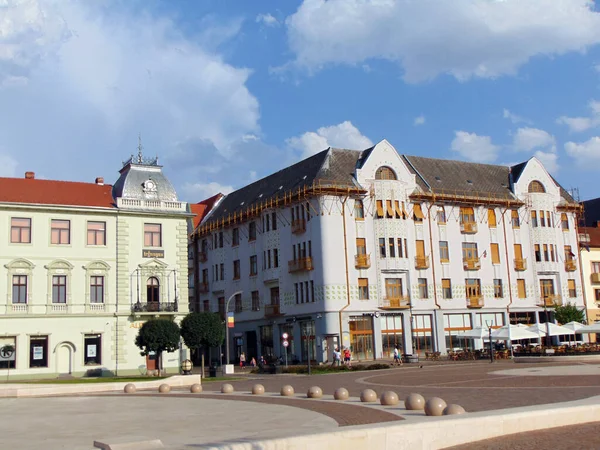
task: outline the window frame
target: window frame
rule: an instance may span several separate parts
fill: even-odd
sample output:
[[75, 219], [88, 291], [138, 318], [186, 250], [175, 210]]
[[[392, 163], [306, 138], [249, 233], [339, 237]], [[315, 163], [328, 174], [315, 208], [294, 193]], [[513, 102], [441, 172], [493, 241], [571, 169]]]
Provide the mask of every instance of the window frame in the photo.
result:
[[[32, 244], [32, 219], [24, 217], [11, 217], [10, 228], [10, 244]], [[28, 226], [16, 225], [12, 221], [20, 221], [18, 220], [28, 221], [29, 225]], [[24, 230], [28, 230], [28, 241], [23, 240], [23, 234]], [[18, 230], [19, 236], [18, 240], [13, 240], [13, 232]]]
[[[162, 233], [162, 224], [158, 223], [144, 223], [144, 247], [159, 248], [163, 246]], [[158, 245], [155, 245], [155, 239], [158, 235]], [[150, 229], [155, 226], [158, 227], [158, 231]]]
[[450, 262], [449, 253], [449, 245], [448, 241], [439, 241], [439, 248], [440, 262], [443, 263], [448, 263]]
[[[20, 304], [28, 304], [28, 275], [22, 274], [12, 274], [12, 281], [11, 285], [12, 289], [11, 296], [11, 302], [13, 305]], [[19, 281], [24, 278], [24, 284], [19, 283], [15, 285], [15, 278]], [[17, 288], [18, 296], [15, 302], [15, 288]]]
[[[102, 365], [102, 334], [97, 334], [91, 333], [89, 334], [84, 334], [83, 356], [84, 360], [84, 366], [95, 366]], [[96, 345], [95, 356], [89, 356], [88, 354], [89, 346]]]
[[[50, 236], [50, 241], [51, 245], [70, 245], [71, 243], [70, 237], [71, 233], [71, 220], [67, 219], [51, 219]], [[66, 228], [58, 226], [60, 223], [67, 224]], [[63, 242], [64, 235], [63, 232], [66, 232], [66, 242]], [[57, 232], [57, 238], [55, 243], [55, 232]]]
[[[105, 304], [105, 275], [99, 275], [93, 274], [95, 275], [90, 275], [90, 282], [89, 280], [90, 286], [90, 304]], [[98, 290], [100, 293], [101, 301], [97, 301], [98, 299]], [[97, 283], [100, 278], [100, 284]]]
[[[86, 226], [86, 240], [87, 246], [95, 246], [99, 247], [107, 245], [106, 226], [106, 221], [87, 221]], [[101, 229], [89, 228], [93, 224], [99, 224], [103, 227]], [[90, 236], [93, 236], [93, 241], [94, 242], [90, 243]], [[99, 236], [102, 238], [100, 243], [98, 243]]]
[[358, 299], [361, 300], [369, 300], [369, 287], [368, 278], [358, 278]]
[[61, 274], [52, 274], [52, 304], [67, 304], [67, 282], [68, 278], [67, 275]]

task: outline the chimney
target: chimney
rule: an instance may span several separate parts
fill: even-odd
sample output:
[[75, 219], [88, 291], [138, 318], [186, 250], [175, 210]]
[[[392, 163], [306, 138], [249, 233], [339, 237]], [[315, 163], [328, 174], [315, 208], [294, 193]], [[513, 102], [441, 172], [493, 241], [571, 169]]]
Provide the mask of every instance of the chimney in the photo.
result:
[[26, 172], [25, 173], [25, 179], [35, 179], [35, 172], [28, 171]]
[[102, 177], [98, 177], [95, 179], [95, 183], [99, 185], [104, 185], [104, 178]]

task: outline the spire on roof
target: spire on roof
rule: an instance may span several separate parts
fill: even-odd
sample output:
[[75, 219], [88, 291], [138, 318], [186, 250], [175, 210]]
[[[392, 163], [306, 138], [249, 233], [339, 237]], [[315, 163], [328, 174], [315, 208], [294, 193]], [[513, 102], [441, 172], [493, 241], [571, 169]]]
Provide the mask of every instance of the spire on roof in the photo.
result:
[[139, 133], [138, 136], [138, 153], [137, 160], [138, 164], [142, 164], [143, 162], [143, 152], [142, 154], [143, 147], [141, 141], [141, 133]]

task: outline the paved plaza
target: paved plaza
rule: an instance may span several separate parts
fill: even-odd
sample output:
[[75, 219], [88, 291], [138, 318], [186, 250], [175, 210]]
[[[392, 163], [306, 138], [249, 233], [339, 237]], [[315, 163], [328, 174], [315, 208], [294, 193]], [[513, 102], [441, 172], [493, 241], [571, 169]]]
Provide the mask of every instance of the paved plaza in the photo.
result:
[[[159, 439], [170, 449], [189, 449], [224, 441], [247, 441], [334, 430], [340, 427], [386, 422], [398, 424], [402, 421], [429, 420], [421, 413], [413, 416], [401, 407], [362, 406], [356, 399], [345, 402], [330, 401], [335, 388], [345, 387], [352, 397], [358, 397], [363, 389], [370, 388], [379, 393], [388, 390], [396, 392], [401, 399], [413, 391], [428, 397], [438, 396], [450, 403], [460, 404], [469, 412], [484, 411], [571, 401], [600, 395], [600, 365], [579, 363], [572, 365], [544, 364], [518, 364], [502, 361], [491, 364], [484, 362], [462, 363], [436, 363], [413, 365], [379, 371], [345, 372], [322, 375], [244, 375], [244, 380], [230, 381], [236, 391], [225, 396], [219, 392], [222, 381], [204, 382], [204, 393], [192, 395], [187, 388], [175, 388], [168, 394], [160, 394], [154, 389], [133, 394], [115, 393], [91, 394], [65, 397], [0, 399], [0, 431], [3, 437], [2, 448], [21, 449], [91, 449], [93, 440], [120, 440], [129, 441]], [[516, 445], [508, 448], [505, 439], [492, 439], [487, 447], [498, 450], [512, 448], [546, 448], [545, 442], [552, 442], [554, 449], [569, 449], [573, 438], [577, 437], [579, 448], [597, 448], [598, 423], [566, 428], [571, 432], [554, 430], [532, 432], [510, 438]], [[306, 392], [311, 385], [323, 388], [324, 400], [306, 400]], [[293, 385], [297, 395], [294, 399], [277, 395], [283, 385]], [[248, 393], [256, 382], [263, 385], [268, 393], [263, 396], [253, 396]], [[462, 446], [464, 450], [484, 447]], [[592, 434], [578, 430], [595, 430]]]

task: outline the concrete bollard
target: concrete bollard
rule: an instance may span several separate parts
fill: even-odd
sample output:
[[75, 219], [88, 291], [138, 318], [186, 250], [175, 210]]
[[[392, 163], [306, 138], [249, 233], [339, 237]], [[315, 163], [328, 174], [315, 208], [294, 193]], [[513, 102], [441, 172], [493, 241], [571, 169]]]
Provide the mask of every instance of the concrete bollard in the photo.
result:
[[160, 385], [158, 389], [159, 393], [169, 393], [171, 389], [171, 386], [168, 384], [164, 383]]
[[446, 406], [443, 411], [442, 415], [453, 415], [464, 414], [466, 413], [465, 409], [461, 406], [456, 404], [451, 404], [447, 406]]
[[425, 400], [423, 396], [419, 394], [415, 393], [411, 393], [406, 397], [405, 402], [405, 408], [408, 410], [423, 410], [425, 406]]
[[290, 385], [286, 385], [282, 387], [280, 393], [281, 396], [294, 396], [295, 393], [294, 388]]
[[200, 383], [195, 383], [191, 385], [190, 390], [191, 393], [198, 393], [202, 392], [203, 389]]
[[124, 392], [128, 394], [131, 394], [136, 392], [136, 387], [133, 383], [129, 383], [124, 386]]
[[425, 414], [428, 416], [442, 416], [443, 412], [447, 405], [445, 401], [438, 397], [434, 397], [427, 400], [425, 404]]
[[226, 383], [221, 386], [221, 393], [225, 394], [229, 394], [234, 392], [234, 389], [232, 385], [228, 383]]
[[371, 389], [366, 389], [361, 392], [360, 397], [361, 402], [369, 403], [376, 402], [377, 400], [377, 395], [375, 391]]
[[343, 388], [338, 388], [334, 393], [334, 399], [336, 400], [345, 401], [343, 400], [348, 400], [349, 397], [349, 393], [347, 389]]
[[265, 393], [265, 389], [263, 385], [259, 384], [255, 384], [252, 388], [252, 394], [255, 395], [262, 395]]
[[314, 386], [308, 389], [307, 396], [308, 398], [312, 398], [314, 399], [321, 398], [323, 394], [322, 395], [322, 390], [321, 388], [317, 386]]
[[380, 404], [386, 406], [393, 406], [398, 405], [399, 401], [398, 395], [395, 392], [391, 391], [385, 391], [385, 392], [381, 394], [380, 400]]

